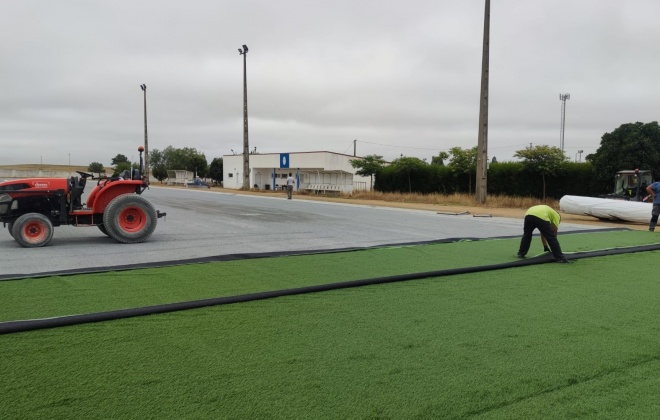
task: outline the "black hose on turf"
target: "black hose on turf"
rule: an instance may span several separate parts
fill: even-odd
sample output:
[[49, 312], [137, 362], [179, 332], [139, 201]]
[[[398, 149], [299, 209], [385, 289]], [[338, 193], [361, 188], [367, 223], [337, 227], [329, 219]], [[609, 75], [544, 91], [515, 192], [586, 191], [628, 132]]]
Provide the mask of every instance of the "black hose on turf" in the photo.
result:
[[[540, 256], [501, 264], [459, 268], [375, 278], [334, 283], [296, 288], [198, 300], [103, 312], [32, 320], [10, 321], [0, 323], [0, 335], [34, 330], [69, 326], [81, 324], [172, 312], [213, 306], [239, 303], [288, 296], [372, 285], [455, 275], [488, 271], [554, 262], [553, 258], [549, 253]], [[591, 252], [581, 252], [568, 255], [570, 260], [585, 258], [629, 253], [660, 250], [660, 244], [635, 247], [616, 248]]]

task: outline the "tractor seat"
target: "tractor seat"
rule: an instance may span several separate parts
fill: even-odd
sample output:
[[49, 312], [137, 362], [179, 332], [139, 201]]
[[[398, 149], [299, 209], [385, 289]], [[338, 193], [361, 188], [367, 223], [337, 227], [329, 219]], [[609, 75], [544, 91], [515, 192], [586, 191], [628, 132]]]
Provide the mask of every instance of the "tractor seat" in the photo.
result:
[[86, 179], [80, 180], [77, 176], [72, 176], [69, 181], [69, 185], [70, 201], [73, 209], [78, 209], [82, 208], [81, 196], [83, 194], [86, 183]]

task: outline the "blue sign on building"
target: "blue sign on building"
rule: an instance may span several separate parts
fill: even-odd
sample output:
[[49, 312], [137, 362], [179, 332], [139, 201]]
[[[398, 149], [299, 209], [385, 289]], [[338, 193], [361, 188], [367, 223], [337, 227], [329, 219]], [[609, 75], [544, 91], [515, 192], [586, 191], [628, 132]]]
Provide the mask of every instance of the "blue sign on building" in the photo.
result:
[[281, 153], [280, 156], [280, 168], [289, 168], [289, 163], [290, 165], [289, 158], [289, 154], [287, 153]]

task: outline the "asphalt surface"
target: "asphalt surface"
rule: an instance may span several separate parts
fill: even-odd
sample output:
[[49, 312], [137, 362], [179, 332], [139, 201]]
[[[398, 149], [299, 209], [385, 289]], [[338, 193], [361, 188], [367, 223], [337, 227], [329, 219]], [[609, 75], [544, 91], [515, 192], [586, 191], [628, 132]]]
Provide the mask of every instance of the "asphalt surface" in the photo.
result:
[[[159, 219], [155, 232], [148, 241], [138, 244], [120, 244], [102, 234], [96, 227], [82, 227], [62, 226], [56, 228], [51, 242], [45, 247], [28, 249], [20, 247], [0, 224], [0, 274], [35, 274], [74, 269], [169, 261], [223, 255], [334, 249], [410, 243], [455, 238], [483, 238], [522, 235], [522, 219], [475, 217], [471, 215], [442, 215], [435, 212], [304, 200], [287, 200], [284, 195], [277, 197], [212, 192], [207, 190], [176, 189], [152, 187], [143, 194], [159, 211], [167, 213], [167, 217]], [[593, 226], [570, 224], [562, 224], [561, 231], [594, 230]], [[512, 257], [517, 250], [511, 249]]]

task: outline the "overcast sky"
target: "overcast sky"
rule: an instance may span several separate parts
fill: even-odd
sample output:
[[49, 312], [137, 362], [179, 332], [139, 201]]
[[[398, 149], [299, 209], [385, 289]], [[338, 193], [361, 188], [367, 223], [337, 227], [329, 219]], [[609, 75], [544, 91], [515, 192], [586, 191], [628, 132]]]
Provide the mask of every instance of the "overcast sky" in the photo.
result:
[[[243, 60], [237, 49], [248, 44], [247, 67], [250, 149], [261, 153], [319, 151], [353, 154], [353, 140], [357, 139], [357, 155], [380, 154], [388, 161], [403, 155], [428, 159], [453, 147], [469, 148], [477, 145], [484, 9], [484, 0], [333, 0], [186, 0], [0, 0], [0, 165], [36, 163], [87, 165], [95, 160], [107, 166], [119, 152], [137, 161], [137, 147], [144, 142], [143, 95], [139, 84], [147, 84], [149, 149], [192, 147], [205, 154], [208, 161], [243, 149]], [[660, 108], [660, 57], [657, 46], [660, 34], [660, 0], [491, 0], [489, 158], [512, 161], [515, 151], [537, 144], [560, 145], [561, 93], [571, 93], [566, 106], [565, 152], [572, 159], [597, 151], [602, 135], [624, 123], [657, 121]]]

